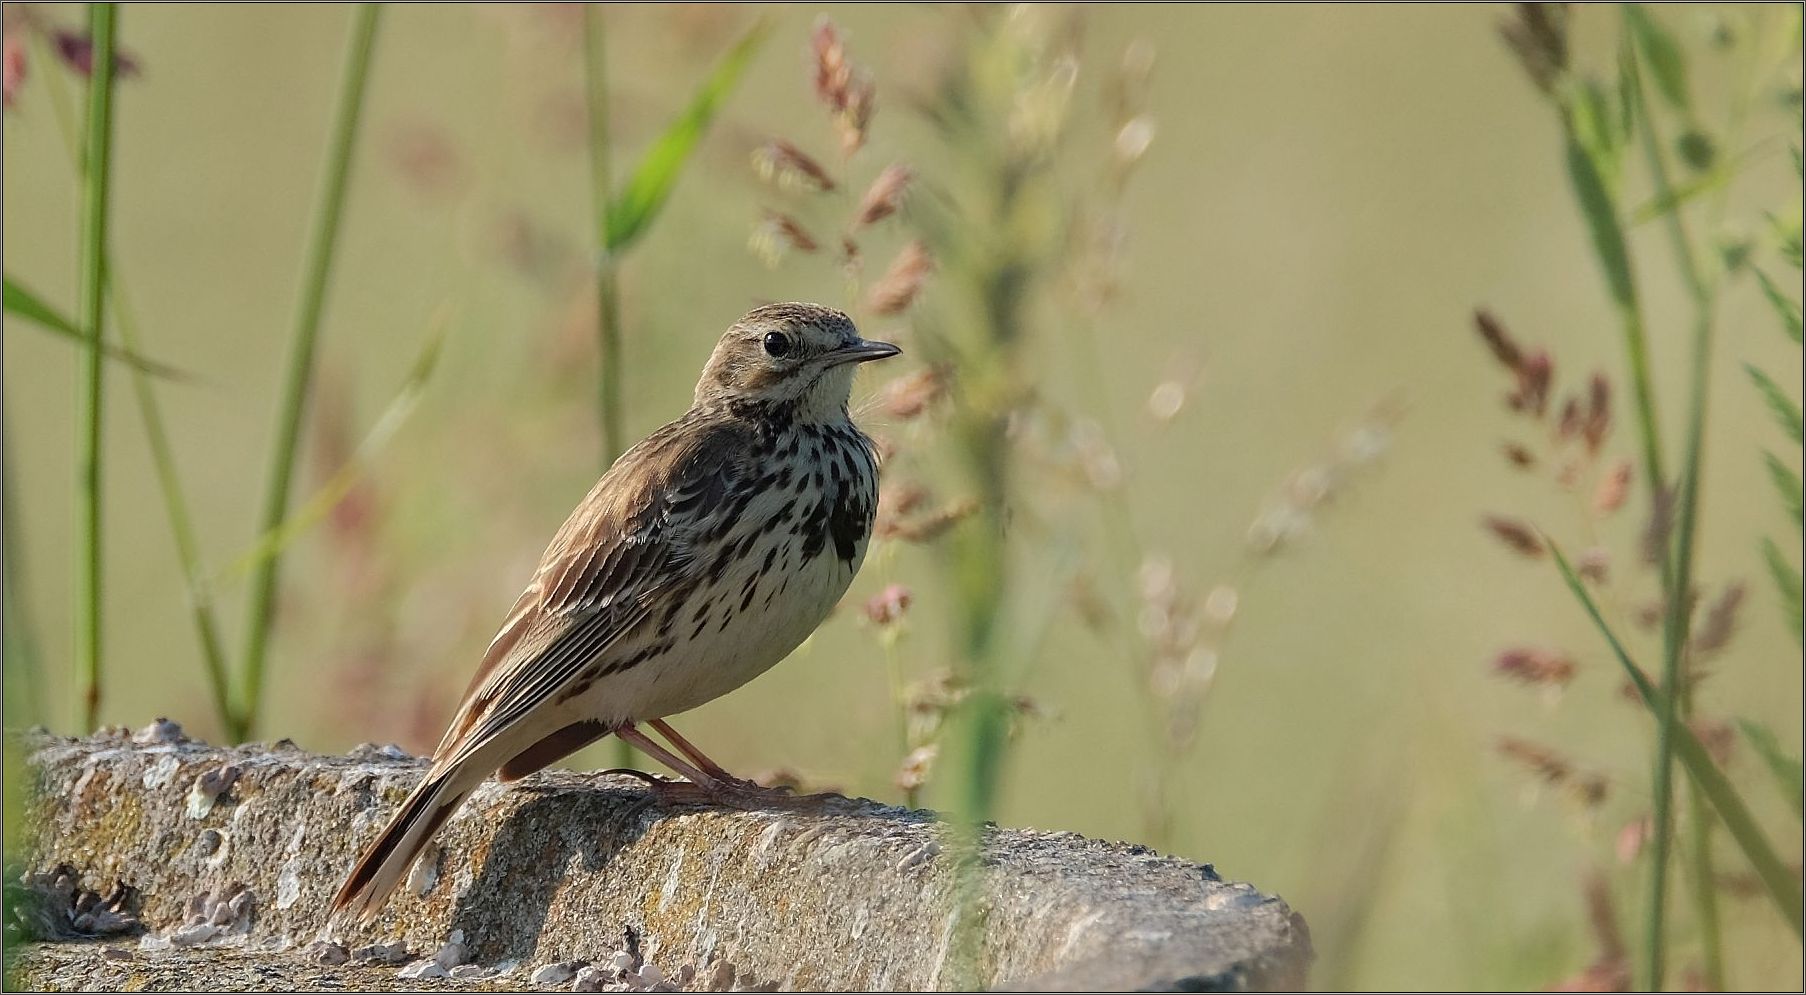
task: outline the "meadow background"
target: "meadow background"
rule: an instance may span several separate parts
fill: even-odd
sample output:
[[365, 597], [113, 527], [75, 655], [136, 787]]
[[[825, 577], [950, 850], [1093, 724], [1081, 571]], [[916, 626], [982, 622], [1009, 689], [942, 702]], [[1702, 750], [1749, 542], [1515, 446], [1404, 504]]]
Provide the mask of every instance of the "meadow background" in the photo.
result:
[[[1574, 974], [1600, 953], [1581, 883], [1603, 874], [1628, 931], [1642, 875], [1620, 860], [1621, 829], [1649, 809], [1649, 719], [1619, 696], [1621, 675], [1548, 562], [1510, 556], [1480, 524], [1489, 513], [1575, 530], [1575, 500], [1500, 459], [1500, 442], [1525, 434], [1500, 402], [1508, 386], [1472, 332], [1474, 308], [1491, 308], [1521, 340], [1550, 348], [1568, 385], [1596, 368], [1623, 382], [1616, 324], [1563, 170], [1557, 122], [1497, 33], [1503, 7], [1128, 7], [1082, 10], [1071, 156], [1107, 158], [1113, 136], [1097, 109], [1126, 48], [1153, 46], [1145, 111], [1155, 135], [1122, 196], [1123, 269], [1084, 350], [1050, 322], [1027, 346], [1037, 394], [1109, 423], [1121, 482], [1101, 498], [1058, 492], [1045, 534], [1097, 529], [1099, 500], [1128, 509], [1140, 548], [1113, 550], [1131, 564], [1162, 557], [1195, 595], [1231, 583], [1238, 606], [1201, 697], [1197, 734], [1159, 790], [1172, 819], [1160, 845], [1283, 896], [1311, 923], [1322, 987], [1542, 987]], [[444, 349], [414, 409], [338, 508], [289, 547], [260, 734], [332, 753], [369, 740], [429, 751], [482, 650], [550, 535], [600, 470], [580, 13], [568, 5], [391, 8], [377, 44], [296, 489], [298, 505], [352, 455], [434, 334]], [[251, 545], [297, 281], [350, 18], [343, 7], [174, 5], [123, 9], [120, 42], [138, 67], [118, 84], [112, 252], [149, 355], [193, 375], [159, 390], [233, 652], [246, 573], [232, 567]], [[845, 283], [829, 263], [766, 265], [748, 244], [773, 193], [751, 165], [755, 148], [783, 136], [839, 162], [811, 86], [810, 30], [827, 15], [877, 86], [878, 110], [855, 174], [901, 159], [928, 185], [957, 166], [917, 109], [976, 16], [958, 7], [772, 6], [770, 33], [621, 277], [626, 437], [632, 441], [680, 413], [712, 342], [734, 317], [765, 299], [845, 300]], [[811, 783], [900, 801], [890, 662], [916, 680], [947, 664], [950, 597], [928, 546], [893, 541], [875, 548], [846, 603], [795, 657], [677, 725], [735, 771], [792, 770]], [[1798, 389], [1800, 355], [1751, 281], [1730, 284], [1720, 309], [1697, 573], [1705, 586], [1742, 578], [1750, 591], [1701, 707], [1765, 724], [1799, 755], [1802, 658], [1761, 561], [1761, 536], [1793, 544], [1761, 459], [1767, 448], [1799, 467], [1741, 366], [1751, 362]], [[1059, 606], [1018, 685], [1037, 708], [1019, 724], [994, 812], [1000, 822], [1146, 840], [1148, 771], [1163, 761], [1136, 663], [1077, 607]], [[220, 740], [138, 414], [120, 368], [108, 369], [105, 723], [139, 725], [160, 714]], [[37, 722], [76, 733], [70, 667], [76, 349], [7, 315], [4, 339], [9, 548], [22, 578], [7, 626], [35, 637]], [[79, 197], [45, 82], [51, 72], [77, 97], [81, 79], [35, 58], [4, 115], [5, 272], [74, 311]], [[756, 16], [750, 8], [633, 5], [607, 13], [618, 175]], [[1726, 214], [1757, 236], [1764, 211], [1798, 214], [1797, 106], [1768, 100], [1751, 111], [1745, 144], [1778, 135], [1739, 175]], [[1700, 106], [1721, 104], [1739, 64], [1710, 40], [1733, 27], [1745, 46], [1785, 27], [1778, 8], [1680, 8], [1659, 15], [1688, 51]], [[1656, 391], [1678, 401], [1687, 383], [1687, 308], [1654, 223], [1638, 226]], [[1759, 897], [1727, 896], [1723, 915], [1733, 984], [1789, 987], [1800, 979], [1801, 947]], [[1275, 554], [1251, 552], [1250, 526], [1354, 434], [1374, 452]], [[1499, 753], [1502, 735], [1548, 744], [1609, 785], [1604, 801], [1583, 804]], [[1490, 661], [1519, 644], [1565, 649], [1577, 674], [1559, 697], [1501, 679]], [[1728, 766], [1784, 855], [1799, 856], [1800, 827], [1746, 748]], [[945, 436], [874, 401], [865, 423], [929, 460]], [[1576, 59], [1611, 60], [1613, 15], [1586, 10], [1575, 18]], [[859, 607], [893, 583], [912, 595], [901, 629], [885, 637]], [[1600, 524], [1606, 544], [1633, 550], [1641, 518], [1629, 512]], [[913, 346], [907, 315], [866, 319], [865, 334]], [[864, 375], [863, 399], [912, 369], [920, 350]], [[873, 230], [871, 271], [903, 241], [896, 218]], [[80, 29], [78, 6], [30, 5], [42, 24]], [[1698, 956], [1681, 926], [1673, 960], [1684, 971]], [[1679, 403], [1664, 412], [1666, 436], [1680, 439]], [[1115, 195], [1075, 178], [1078, 200]], [[919, 800], [942, 803], [932, 775]]]

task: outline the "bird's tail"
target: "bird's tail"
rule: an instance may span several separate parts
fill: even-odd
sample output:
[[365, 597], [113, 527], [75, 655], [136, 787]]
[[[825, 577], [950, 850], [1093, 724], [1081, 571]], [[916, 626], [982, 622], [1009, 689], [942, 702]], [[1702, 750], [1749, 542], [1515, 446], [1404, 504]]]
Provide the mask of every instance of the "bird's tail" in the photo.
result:
[[468, 765], [457, 765], [445, 770], [434, 770], [417, 786], [374, 842], [365, 850], [333, 900], [331, 916], [350, 914], [359, 925], [372, 921], [440, 827], [454, 814], [482, 777], [470, 778]]

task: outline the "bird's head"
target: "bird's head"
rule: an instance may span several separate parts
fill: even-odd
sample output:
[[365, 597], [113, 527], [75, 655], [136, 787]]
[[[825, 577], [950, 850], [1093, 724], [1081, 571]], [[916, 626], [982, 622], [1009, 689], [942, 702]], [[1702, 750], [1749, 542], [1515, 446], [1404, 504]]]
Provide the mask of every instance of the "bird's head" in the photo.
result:
[[862, 339], [848, 315], [827, 307], [805, 303], [781, 303], [758, 307], [733, 324], [718, 342], [696, 387], [695, 400], [698, 406], [733, 404], [789, 406], [798, 420], [810, 422], [828, 421], [844, 416], [856, 367], [862, 363], [897, 355], [901, 350], [893, 344]]

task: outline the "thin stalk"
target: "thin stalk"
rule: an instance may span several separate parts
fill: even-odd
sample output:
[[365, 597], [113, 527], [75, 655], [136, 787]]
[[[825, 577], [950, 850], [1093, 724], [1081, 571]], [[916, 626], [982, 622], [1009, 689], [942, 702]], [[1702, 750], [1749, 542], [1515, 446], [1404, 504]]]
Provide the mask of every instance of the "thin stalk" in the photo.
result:
[[605, 471], [623, 451], [621, 352], [617, 259], [608, 246], [609, 214], [612, 194], [610, 130], [607, 92], [605, 30], [602, 9], [594, 4], [584, 6], [586, 91], [593, 211], [596, 227], [599, 374], [598, 415], [602, 445], [602, 466]]
[[[259, 535], [267, 535], [286, 520], [301, 428], [314, 367], [315, 344], [323, 312], [345, 200], [348, 179], [382, 5], [364, 2], [356, 8], [321, 190], [315, 208], [278, 419], [277, 437], [271, 453]], [[260, 561], [251, 582], [247, 608], [246, 646], [243, 661], [242, 699], [228, 731], [235, 741], [249, 737], [257, 725], [282, 557], [280, 551]]]
[[[1806, 904], [1797, 872], [1786, 865], [1761, 830], [1737, 792], [1694, 733], [1684, 725], [1675, 729], [1674, 743], [1676, 756], [1699, 792], [1707, 798], [1717, 816], [1750, 863], [1779, 914], [1797, 936], [1806, 925]], [[1558, 546], [1544, 538], [1567, 587], [1589, 616], [1619, 662], [1646, 708], [1655, 716], [1664, 710], [1666, 694], [1651, 682], [1604, 619], [1595, 601]]]
[[83, 192], [79, 323], [90, 337], [77, 392], [81, 454], [78, 461], [78, 547], [76, 577], [76, 632], [74, 657], [78, 671], [78, 730], [85, 733], [96, 727], [102, 695], [103, 467], [102, 443], [104, 368], [103, 336], [112, 135], [112, 105], [117, 9], [113, 3], [97, 3], [88, 8], [92, 61], [89, 83]]
[[[226, 655], [218, 626], [213, 597], [167, 429], [151, 376], [142, 369], [131, 367], [131, 380], [183, 578], [215, 712], [223, 726], [231, 727], [233, 719]], [[138, 351], [137, 327], [122, 303], [125, 289], [115, 272], [110, 282], [109, 299], [122, 341], [129, 350]]]
[[[592, 205], [595, 231], [598, 356], [599, 360], [597, 408], [602, 449], [600, 463], [604, 473], [624, 450], [618, 261], [608, 242], [610, 204], [613, 190], [606, 62], [606, 31], [602, 8], [595, 3], [583, 6], [586, 98]], [[628, 742], [614, 737], [614, 767], [633, 767], [636, 753]]]
[[[1691, 589], [1713, 330], [1714, 293], [1693, 252], [1679, 207], [1665, 213], [1676, 261], [1694, 305], [1689, 406], [1673, 542], [1667, 555], [1662, 684], [1664, 696], [1658, 729], [1654, 795], [1655, 820], [1646, 960], [1648, 986], [1660, 989], [1664, 972], [1663, 926], [1667, 864], [1672, 845], [1673, 750], [1676, 724], [1686, 720], [1692, 704], [1681, 674], [1690, 632], [1688, 593]], [[1688, 853], [1709, 986], [1717, 991], [1723, 984], [1722, 951], [1709, 840], [1710, 823], [1696, 792], [1690, 792], [1690, 824], [1692, 832]], [[1634, 54], [1626, 50], [1628, 94], [1638, 119], [1641, 142], [1658, 197], [1667, 198], [1673, 193], [1655, 122], [1644, 97]]]
[[1653, 506], [1658, 492], [1667, 487], [1644, 321], [1627, 242], [1618, 213], [1618, 206], [1598, 162], [1579, 139], [1570, 108], [1562, 107], [1566, 163], [1577, 201], [1587, 222], [1617, 315], [1631, 379], [1633, 405], [1646, 478]]
[[[128, 364], [134, 389], [182, 573], [217, 716], [224, 727], [232, 722], [229, 678], [211, 590], [202, 561], [196, 535], [152, 377], [138, 365]], [[138, 326], [129, 302], [122, 273], [109, 256], [107, 263], [106, 301], [127, 351], [140, 355]], [[60, 74], [49, 73], [47, 90], [74, 170], [81, 172], [81, 155]]]

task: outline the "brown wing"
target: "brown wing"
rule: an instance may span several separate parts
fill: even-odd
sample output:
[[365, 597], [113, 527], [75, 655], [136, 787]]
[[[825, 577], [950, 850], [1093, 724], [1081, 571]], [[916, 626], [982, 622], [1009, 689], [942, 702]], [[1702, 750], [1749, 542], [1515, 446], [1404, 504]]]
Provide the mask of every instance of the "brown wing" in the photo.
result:
[[699, 572], [691, 544], [711, 509], [721, 508], [737, 482], [747, 477], [751, 432], [738, 422], [691, 413], [659, 430], [617, 460], [553, 537], [532, 580], [485, 654], [458, 713], [435, 752], [435, 767], [450, 766], [550, 699], [584, 667], [647, 617], [661, 592], [681, 586]]

